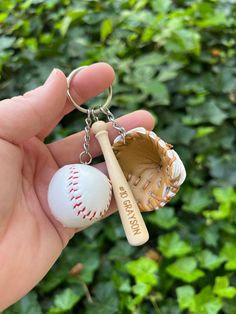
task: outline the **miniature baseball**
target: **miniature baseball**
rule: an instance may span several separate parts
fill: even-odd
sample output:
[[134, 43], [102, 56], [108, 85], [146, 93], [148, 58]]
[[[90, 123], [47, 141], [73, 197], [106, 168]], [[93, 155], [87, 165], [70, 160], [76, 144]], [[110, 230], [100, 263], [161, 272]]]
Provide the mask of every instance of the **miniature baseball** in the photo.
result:
[[52, 178], [48, 190], [48, 203], [51, 211], [55, 218], [62, 223], [65, 227], [78, 228], [82, 229], [91, 225], [102, 217], [108, 209], [110, 204], [112, 193], [112, 187], [110, 181], [107, 176], [97, 169], [91, 166], [83, 164], [70, 164], [72, 165], [67, 165], [59, 169]]

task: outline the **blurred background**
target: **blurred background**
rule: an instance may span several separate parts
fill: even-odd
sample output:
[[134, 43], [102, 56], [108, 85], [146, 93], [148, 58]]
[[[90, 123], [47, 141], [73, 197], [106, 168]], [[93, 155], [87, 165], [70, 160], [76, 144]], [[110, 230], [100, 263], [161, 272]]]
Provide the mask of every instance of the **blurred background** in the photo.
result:
[[[8, 98], [41, 85], [54, 67], [62, 69], [67, 75], [76, 67], [100, 61], [107, 62], [113, 66], [116, 73], [116, 80], [113, 85], [114, 93], [112, 110], [116, 117], [141, 108], [149, 110], [156, 118], [156, 133], [166, 141], [172, 144], [183, 160], [187, 170], [187, 179], [177, 196], [166, 206], [158, 211], [144, 215], [151, 237], [149, 243], [137, 248], [129, 246], [124, 236], [119, 217], [115, 215], [75, 236], [58, 261], [35, 289], [3, 314], [77, 313], [94, 314], [176, 314], [185, 313], [208, 314], [236, 314], [236, 189], [236, 156], [235, 152], [236, 98], [236, 0], [214, 0], [210, 1], [194, 0], [114, 0], [92, 1], [60, 0], [0, 0], [0, 98]], [[84, 115], [74, 112], [62, 120], [48, 141], [57, 140], [84, 128]]]

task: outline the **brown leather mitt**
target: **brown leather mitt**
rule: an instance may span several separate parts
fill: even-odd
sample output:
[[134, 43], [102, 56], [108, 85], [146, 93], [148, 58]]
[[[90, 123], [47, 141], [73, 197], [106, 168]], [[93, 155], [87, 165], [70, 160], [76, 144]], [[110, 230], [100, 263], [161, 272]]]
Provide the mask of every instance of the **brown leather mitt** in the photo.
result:
[[122, 137], [118, 136], [114, 141], [113, 148], [115, 154], [129, 184], [139, 207], [141, 211], [151, 211], [164, 206], [178, 191], [186, 176], [185, 168], [177, 153], [173, 150], [171, 145], [166, 143], [162, 140], [153, 132], [148, 131], [143, 128], [136, 128], [127, 132], [125, 138], [125, 144]]

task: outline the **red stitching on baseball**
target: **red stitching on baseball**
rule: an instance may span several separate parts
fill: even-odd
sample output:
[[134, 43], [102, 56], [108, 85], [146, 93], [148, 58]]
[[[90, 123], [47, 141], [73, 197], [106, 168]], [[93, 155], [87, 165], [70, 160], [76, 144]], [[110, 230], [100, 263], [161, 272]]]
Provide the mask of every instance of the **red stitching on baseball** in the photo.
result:
[[[70, 174], [67, 180], [70, 181], [71, 179], [71, 182], [68, 182], [69, 194], [73, 194], [71, 195], [70, 196], [70, 201], [73, 202], [73, 209], [75, 209], [75, 210], [81, 206], [82, 204], [82, 202], [78, 202], [78, 200], [83, 196], [81, 195], [75, 195], [74, 193], [80, 190], [75, 188], [75, 186], [80, 184], [76, 181], [79, 179], [79, 171], [74, 171], [76, 170], [75, 166], [72, 166], [68, 169], [70, 169]], [[109, 206], [109, 202], [107, 206], [102, 212], [98, 213], [97, 211], [92, 212], [94, 211], [88, 209], [84, 206], [81, 210], [78, 210], [77, 215], [78, 216], [82, 213], [86, 212], [87, 213], [82, 216], [83, 219], [89, 218], [90, 221], [97, 216], [103, 216]], [[111, 187], [111, 183], [109, 179], [110, 187], [110, 199], [111, 197], [112, 192]]]
[[73, 208], [75, 209], [75, 208], [80, 206], [82, 203], [81, 201], [80, 203], [78, 203], [74, 204]]
[[91, 221], [95, 216], [96, 214], [96, 210], [93, 215], [89, 220]]
[[91, 209], [87, 214], [83, 216], [83, 220], [84, 219], [90, 215], [91, 211]]
[[81, 214], [80, 213], [85, 211], [86, 209], [86, 207], [82, 208], [84, 209], [78, 211], [77, 215]]
[[[73, 182], [73, 180], [78, 180], [79, 178], [78, 173], [80, 172], [76, 171], [75, 172], [75, 167], [71, 166], [70, 169], [71, 170], [70, 173], [71, 174], [68, 180], [72, 180], [67, 187], [72, 186], [70, 190], [69, 189], [69, 193], [73, 193], [77, 191], [79, 190], [73, 187], [79, 184], [78, 182]], [[71, 201], [77, 200], [76, 201], [82, 197], [81, 195], [76, 195], [78, 196], [73, 195], [72, 194]], [[73, 205], [73, 209], [77, 209], [76, 208], [81, 206], [82, 202], [77, 203], [77, 202]], [[83, 209], [78, 211], [77, 214], [78, 215], [79, 215], [87, 210], [86, 207], [83, 207]], [[91, 213], [91, 209], [87, 214], [83, 216], [83, 218], [84, 220], [87, 216], [88, 218]], [[89, 219], [91, 220], [96, 214], [96, 212], [94, 212], [93, 216]]]

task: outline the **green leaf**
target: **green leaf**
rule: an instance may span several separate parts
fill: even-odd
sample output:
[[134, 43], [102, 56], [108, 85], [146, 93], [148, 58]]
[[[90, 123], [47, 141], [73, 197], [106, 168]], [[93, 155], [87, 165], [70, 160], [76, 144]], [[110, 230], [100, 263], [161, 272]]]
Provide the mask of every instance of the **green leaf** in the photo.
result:
[[166, 1], [158, 0], [151, 0], [151, 5], [153, 9], [157, 12], [162, 13], [166, 13], [171, 5], [172, 3], [172, 1], [170, 0], [164, 0]]
[[93, 298], [93, 303], [89, 303], [87, 304], [85, 314], [114, 314], [118, 313], [118, 298], [116, 292], [112, 283], [108, 282], [100, 282], [95, 288], [95, 298]]
[[135, 250], [134, 247], [130, 246], [130, 244], [126, 241], [118, 241], [114, 247], [109, 251], [108, 255], [109, 259], [113, 260], [117, 260], [124, 259], [129, 256], [133, 254]]
[[159, 73], [157, 77], [159, 82], [163, 82], [168, 81], [175, 78], [178, 74], [178, 72], [170, 69], [168, 70], [169, 69], [165, 69], [163, 70]]
[[218, 184], [229, 185], [234, 186], [235, 184], [236, 163], [236, 156], [233, 155], [235, 154], [229, 155], [223, 155], [220, 151], [218, 156], [214, 155], [212, 155], [208, 156], [207, 161], [207, 165], [209, 168], [211, 177], [217, 180]]
[[182, 240], [181, 239], [179, 235], [175, 232], [171, 233], [170, 233], [160, 236], [158, 242], [158, 247], [162, 254], [167, 257], [170, 258], [174, 256], [182, 256], [192, 251], [192, 249], [190, 245], [186, 242]]
[[133, 290], [134, 294], [142, 298], [143, 298], [149, 294], [151, 290], [152, 286], [149, 285], [149, 284], [142, 282], [138, 282], [140, 283], [136, 283], [133, 287]]
[[120, 276], [120, 273], [116, 271], [114, 271], [112, 275], [112, 280], [115, 286], [115, 288], [122, 292], [127, 292], [125, 293], [131, 292], [131, 286], [129, 278], [126, 279], [122, 276]]
[[147, 220], [151, 223], [160, 227], [164, 229], [170, 229], [176, 225], [178, 221], [178, 219], [175, 215], [174, 209], [170, 207], [166, 206], [162, 209], [160, 209], [151, 213], [147, 216]]
[[207, 246], [217, 247], [217, 246], [219, 242], [220, 236], [219, 225], [217, 224], [209, 224], [211, 225], [206, 224], [203, 229], [202, 229], [200, 233], [203, 241], [204, 241]]
[[76, 303], [81, 299], [81, 295], [75, 293], [72, 289], [68, 288], [66, 288], [66, 289], [62, 291], [55, 296], [54, 302], [54, 306], [53, 306], [49, 309], [48, 314], [52, 314], [63, 313], [68, 311], [73, 308]]
[[169, 41], [166, 46], [167, 50], [172, 52], [172, 51], [176, 53], [185, 52], [191, 52], [197, 55], [200, 53], [200, 48], [201, 50], [200, 43], [200, 34], [192, 30], [183, 29], [179, 29], [172, 32], [172, 35]]
[[[40, 282], [38, 286], [39, 290], [40, 290], [45, 293], [48, 292], [52, 291], [54, 289], [64, 281], [68, 275], [68, 270], [64, 264], [64, 266], [59, 262], [55, 265], [53, 266], [57, 269], [52, 268], [42, 281]], [[56, 276], [55, 277], [55, 272], [58, 275]]]
[[224, 219], [230, 216], [230, 204], [221, 204], [218, 209], [219, 210], [204, 211], [203, 214], [206, 218], [211, 218], [217, 220]]
[[79, 275], [79, 278], [85, 282], [85, 283], [89, 283], [92, 282], [95, 271], [98, 269], [99, 265], [99, 258], [98, 251], [92, 250], [88, 250], [86, 253], [86, 251], [79, 255], [79, 262], [83, 264], [85, 266]]
[[219, 13], [215, 13], [212, 15], [211, 16], [210, 13], [208, 17], [196, 22], [197, 26], [202, 27], [200, 28], [216, 27], [214, 26], [226, 25], [227, 23], [227, 17], [226, 17], [224, 12], [217, 12]]
[[[195, 137], [195, 129], [185, 126], [176, 119], [177, 120], [171, 121], [171, 122], [167, 127], [162, 130], [158, 130], [158, 135], [166, 141], [173, 144], [180, 144], [189, 145], [194, 137]], [[181, 136], [178, 135], [181, 134]]]
[[77, 8], [79, 9], [74, 9], [70, 11], [69, 9], [67, 12], [67, 16], [69, 16], [72, 20], [73, 21], [80, 19], [88, 13], [86, 9], [82, 8]]
[[197, 256], [200, 263], [200, 266], [203, 268], [211, 270], [217, 269], [224, 261], [225, 259], [221, 256], [216, 255], [214, 254], [209, 250], [204, 250], [200, 252], [201, 253]]
[[140, 56], [134, 61], [134, 66], [137, 68], [149, 66], [157, 66], [164, 63], [166, 61], [167, 57], [164, 55], [157, 52], [151, 52]]
[[195, 292], [193, 287], [188, 285], [183, 286], [179, 287], [176, 290], [178, 303], [181, 310], [186, 309], [190, 307], [194, 301], [194, 298]]
[[138, 86], [142, 91], [144, 93], [153, 97], [159, 105], [169, 105], [169, 93], [167, 87], [157, 79], [155, 79], [153, 80], [144, 82], [140, 82], [138, 85]]
[[215, 314], [219, 313], [219, 312], [222, 307], [222, 303], [221, 299], [213, 295], [212, 288], [213, 287], [207, 286], [200, 291], [200, 293], [196, 294], [194, 298], [194, 302], [191, 306], [190, 309], [194, 312], [192, 313], [201, 314]]
[[4, 314], [41, 314], [43, 313], [37, 299], [37, 294], [33, 291], [29, 293], [24, 297], [12, 306], [5, 311], [4, 310]]
[[4, 36], [0, 36], [0, 51], [2, 51], [6, 49], [11, 48], [16, 39], [15, 37]]
[[222, 309], [223, 313], [228, 314], [235, 314], [235, 310], [236, 306], [235, 298], [232, 300], [227, 300], [229, 299], [224, 300], [223, 307]]
[[214, 188], [213, 193], [213, 194], [215, 198], [218, 203], [236, 203], [236, 190], [231, 187], [226, 187], [224, 188]]
[[204, 272], [198, 269], [197, 268], [197, 263], [195, 258], [193, 257], [184, 257], [179, 259], [175, 262], [174, 263], [169, 265], [166, 269], [169, 274], [174, 277], [180, 279], [185, 282], [192, 282], [196, 281], [200, 277], [204, 276]]
[[199, 138], [203, 137], [214, 132], [215, 131], [215, 127], [199, 127], [197, 130], [196, 137]]
[[2, 23], [7, 19], [8, 15], [8, 13], [0, 13], [0, 23]]
[[127, 263], [126, 266], [128, 273], [132, 275], [135, 279], [136, 283], [145, 283], [151, 286], [155, 286], [158, 282], [157, 277], [158, 264], [154, 261], [148, 258], [143, 256], [136, 260]]
[[231, 242], [226, 242], [223, 247], [221, 251], [220, 252], [220, 256], [224, 258], [226, 262], [225, 267], [226, 270], [235, 270], [236, 268], [236, 244]]
[[228, 117], [227, 113], [221, 109], [213, 102], [208, 102], [203, 105], [195, 107], [188, 107], [187, 109], [188, 115], [183, 118], [183, 122], [188, 125], [196, 125], [202, 123], [208, 123], [210, 122], [215, 125], [221, 125], [224, 120]]
[[105, 41], [107, 38], [112, 32], [112, 28], [113, 28], [112, 24], [112, 20], [110, 19], [105, 19], [102, 23], [100, 31], [100, 36], [102, 41]]
[[224, 219], [230, 216], [231, 212], [231, 208], [232, 204], [236, 203], [236, 194], [233, 188], [216, 188], [213, 190], [213, 194], [217, 202], [220, 203], [218, 210], [206, 211], [205, 210], [204, 215], [206, 218], [219, 219]]
[[69, 16], [65, 16], [61, 22], [60, 25], [60, 32], [62, 36], [65, 36], [69, 29], [70, 25], [72, 21], [72, 18]]
[[215, 284], [213, 288], [213, 292], [217, 295], [224, 298], [233, 298], [236, 294], [236, 288], [234, 287], [229, 286], [229, 280], [227, 276], [223, 276], [221, 277], [216, 277], [215, 280]]
[[201, 189], [194, 189], [190, 188], [188, 189], [187, 189], [183, 197], [184, 203], [183, 209], [188, 212], [197, 213], [201, 212], [203, 209], [211, 205], [212, 201], [207, 190], [203, 188]]

